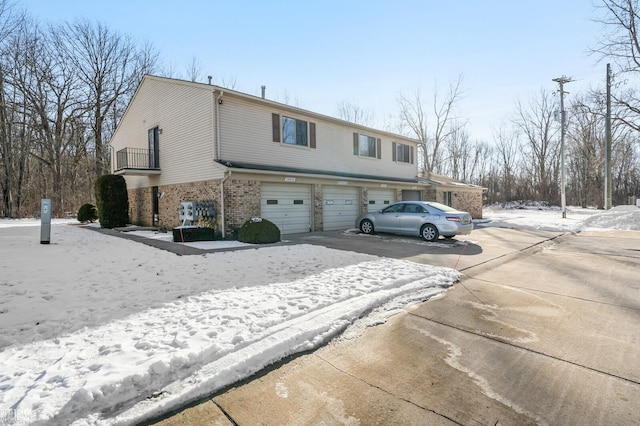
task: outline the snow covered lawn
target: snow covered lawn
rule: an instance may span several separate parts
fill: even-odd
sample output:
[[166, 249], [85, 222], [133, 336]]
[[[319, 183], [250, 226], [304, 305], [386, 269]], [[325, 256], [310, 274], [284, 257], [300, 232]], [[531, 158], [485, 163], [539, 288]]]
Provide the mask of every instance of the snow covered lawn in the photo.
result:
[[[308, 245], [269, 247], [185, 257], [62, 222], [52, 225], [51, 245], [39, 245], [39, 221], [2, 221], [0, 230], [0, 424], [28, 424], [37, 420], [59, 424], [103, 424], [128, 423], [174, 408], [248, 376], [285, 356], [321, 345], [365, 313], [390, 302], [403, 305], [439, 294], [459, 277], [454, 270]], [[382, 309], [395, 309], [393, 304]]]
[[[0, 220], [0, 424], [131, 424], [178, 407], [246, 377], [291, 354], [313, 348], [327, 341], [364, 314], [370, 323], [383, 320], [403, 306], [438, 295], [457, 280], [458, 274], [455, 270], [308, 245], [262, 247], [192, 256], [180, 256], [142, 244], [85, 229], [70, 221], [54, 221], [50, 245], [39, 245], [40, 222], [35, 220]], [[493, 226], [575, 232], [587, 229], [615, 229], [640, 230], [640, 209], [632, 206], [619, 207], [607, 212], [571, 208], [565, 220], [557, 208], [506, 209], [496, 206], [486, 209], [478, 227]], [[203, 248], [235, 246], [239, 243], [219, 242], [196, 242]], [[171, 238], [146, 231], [137, 234], [150, 238]]]

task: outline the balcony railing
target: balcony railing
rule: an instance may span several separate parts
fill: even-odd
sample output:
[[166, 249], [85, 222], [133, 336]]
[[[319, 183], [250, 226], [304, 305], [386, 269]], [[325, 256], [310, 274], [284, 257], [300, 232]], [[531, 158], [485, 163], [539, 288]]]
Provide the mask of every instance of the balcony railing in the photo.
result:
[[142, 149], [138, 148], [125, 148], [116, 152], [116, 166], [115, 171], [125, 174], [157, 174], [160, 172], [159, 157], [159, 151], [157, 150]]

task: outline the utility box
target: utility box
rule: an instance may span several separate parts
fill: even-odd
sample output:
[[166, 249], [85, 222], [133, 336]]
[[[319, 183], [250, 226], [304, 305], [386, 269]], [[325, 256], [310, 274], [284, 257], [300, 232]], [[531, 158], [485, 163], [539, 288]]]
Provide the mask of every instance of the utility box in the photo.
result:
[[41, 229], [40, 244], [50, 244], [51, 220], [51, 199], [41, 199]]

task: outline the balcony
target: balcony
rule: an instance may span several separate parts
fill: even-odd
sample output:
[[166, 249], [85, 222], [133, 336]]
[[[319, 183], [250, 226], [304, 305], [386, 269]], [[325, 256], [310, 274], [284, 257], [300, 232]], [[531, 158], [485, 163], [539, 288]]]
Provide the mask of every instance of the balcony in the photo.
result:
[[159, 151], [157, 150], [142, 149], [136, 148], [125, 148], [116, 152], [116, 166], [114, 172], [115, 174], [124, 175], [159, 175], [161, 172], [159, 164]]

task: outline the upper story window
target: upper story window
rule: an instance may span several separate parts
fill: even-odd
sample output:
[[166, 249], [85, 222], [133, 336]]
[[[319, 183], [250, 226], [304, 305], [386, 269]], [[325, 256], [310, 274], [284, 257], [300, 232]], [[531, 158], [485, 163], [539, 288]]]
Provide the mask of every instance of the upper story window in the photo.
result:
[[354, 133], [353, 136], [353, 153], [358, 156], [375, 158], [380, 159], [382, 154], [380, 152], [381, 148], [381, 140], [374, 137], [362, 134]]
[[397, 162], [413, 164], [413, 148], [410, 146], [405, 144], [393, 142], [393, 161]]
[[282, 126], [283, 142], [287, 144], [303, 146], [308, 146], [308, 141], [307, 122], [302, 120], [295, 119], [290, 117], [282, 116]]
[[290, 145], [303, 146], [311, 148], [316, 148], [316, 127], [315, 123], [280, 115], [276, 113], [272, 113], [272, 140], [275, 142], [281, 142]]

